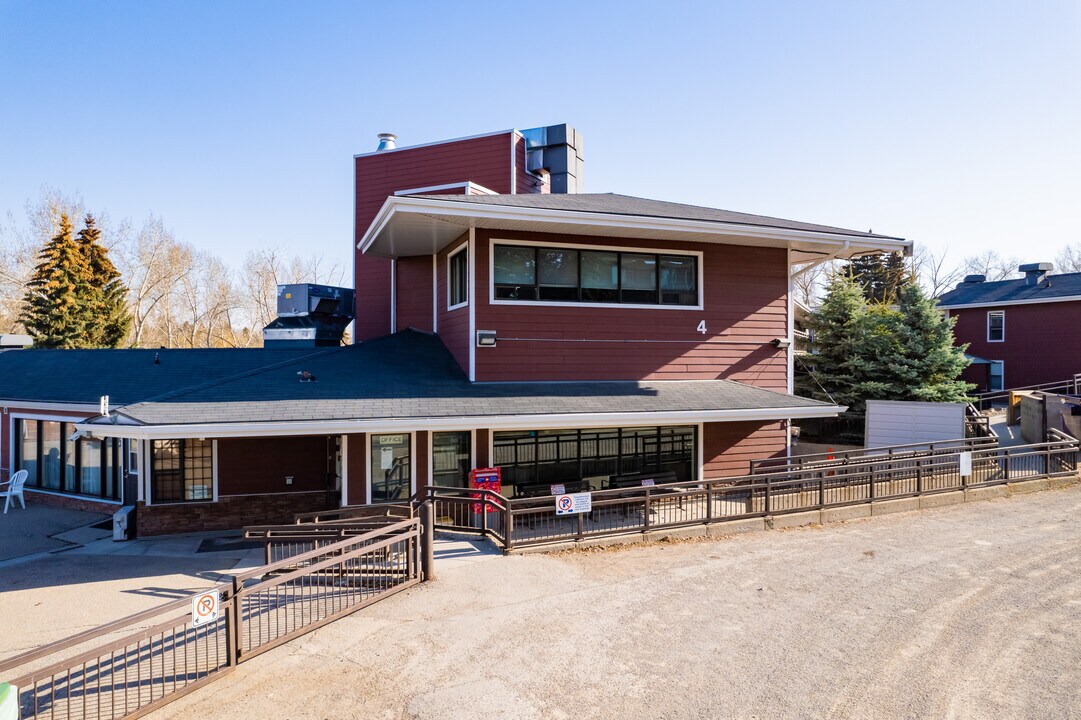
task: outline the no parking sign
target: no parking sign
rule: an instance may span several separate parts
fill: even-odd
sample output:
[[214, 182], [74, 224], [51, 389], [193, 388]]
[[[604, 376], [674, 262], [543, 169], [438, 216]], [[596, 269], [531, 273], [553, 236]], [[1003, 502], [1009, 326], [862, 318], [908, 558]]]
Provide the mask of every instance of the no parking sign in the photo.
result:
[[191, 621], [193, 626], [198, 627], [216, 621], [219, 617], [219, 594], [218, 590], [213, 590], [198, 595], [192, 598], [192, 617]]
[[586, 513], [591, 512], [591, 494], [587, 492], [585, 493], [563, 494], [556, 496], [555, 501], [556, 515], [564, 515]]

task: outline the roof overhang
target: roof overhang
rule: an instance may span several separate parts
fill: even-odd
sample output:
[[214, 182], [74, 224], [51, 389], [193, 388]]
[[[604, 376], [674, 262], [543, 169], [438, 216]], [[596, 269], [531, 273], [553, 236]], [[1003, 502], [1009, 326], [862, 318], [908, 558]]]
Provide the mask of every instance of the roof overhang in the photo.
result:
[[902, 239], [687, 219], [508, 206], [393, 195], [387, 199], [357, 246], [364, 253], [388, 258], [431, 255], [441, 250], [471, 228], [682, 241], [789, 248], [794, 252], [792, 263], [800, 263], [826, 256], [845, 258], [875, 252], [911, 252], [911, 242]]
[[766, 408], [717, 410], [547, 414], [542, 415], [466, 416], [411, 418], [400, 418], [183, 424], [126, 424], [132, 420], [118, 413], [118, 423], [100, 418], [76, 425], [77, 430], [91, 436], [149, 439], [257, 437], [312, 435], [330, 436], [355, 433], [459, 430], [469, 427], [503, 430], [527, 430], [680, 424], [708, 422], [767, 421], [836, 416], [848, 408], [842, 406], [823, 405], [803, 408]]

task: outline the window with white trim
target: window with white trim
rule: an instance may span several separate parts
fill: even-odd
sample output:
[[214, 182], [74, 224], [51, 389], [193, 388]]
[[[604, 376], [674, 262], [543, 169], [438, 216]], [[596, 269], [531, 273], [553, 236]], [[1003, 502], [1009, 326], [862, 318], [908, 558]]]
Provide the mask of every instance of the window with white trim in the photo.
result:
[[211, 439], [151, 440], [151, 495], [153, 503], [174, 503], [213, 500], [213, 448]]
[[448, 257], [448, 309], [466, 304], [468, 300], [468, 247], [464, 246], [462, 248]]
[[700, 304], [698, 281], [698, 257], [672, 254], [504, 245], [494, 245], [493, 263], [494, 298], [499, 300], [695, 306]]
[[1005, 338], [1005, 311], [992, 311], [987, 313], [987, 342], [1003, 342]]

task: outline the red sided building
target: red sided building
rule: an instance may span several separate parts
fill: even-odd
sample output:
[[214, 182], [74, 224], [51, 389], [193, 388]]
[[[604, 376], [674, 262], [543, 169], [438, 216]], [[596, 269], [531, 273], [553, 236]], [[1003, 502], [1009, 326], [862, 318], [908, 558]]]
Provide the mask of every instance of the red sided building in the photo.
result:
[[[498, 467], [507, 497], [546, 494], [553, 485], [596, 491], [645, 473], [689, 481], [746, 474], [749, 460], [786, 454], [792, 419], [837, 415], [843, 408], [792, 395], [794, 323], [792, 277], [824, 260], [908, 248], [902, 239], [821, 225], [622, 195], [583, 193], [583, 139], [571, 126], [559, 125], [404, 147], [384, 135], [377, 151], [355, 156], [355, 307], [352, 289], [288, 286], [279, 290], [279, 318], [267, 328], [265, 349], [240, 351], [0, 351], [0, 467], [31, 472], [33, 493], [53, 501], [135, 506], [139, 533], [149, 534], [282, 521], [303, 510], [407, 499], [426, 485], [464, 486], [474, 468]], [[355, 345], [339, 346], [344, 321], [356, 312]], [[110, 411], [99, 416], [98, 398], [110, 395]]]

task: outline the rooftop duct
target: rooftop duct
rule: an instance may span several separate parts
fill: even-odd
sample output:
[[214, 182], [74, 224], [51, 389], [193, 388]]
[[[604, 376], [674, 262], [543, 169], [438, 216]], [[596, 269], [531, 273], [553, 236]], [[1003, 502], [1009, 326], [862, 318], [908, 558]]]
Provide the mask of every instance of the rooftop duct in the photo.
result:
[[397, 138], [396, 134], [390, 133], [379, 133], [378, 136], [379, 142], [377, 147], [377, 151], [392, 150], [396, 148], [396, 140]]
[[1051, 263], [1044, 262], [1040, 263], [1032, 263], [1019, 266], [1019, 271], [1025, 274], [1026, 286], [1035, 286], [1042, 282], [1046, 279], [1047, 274], [1053, 270], [1053, 266]]
[[311, 284], [278, 285], [277, 307], [278, 317], [263, 329], [264, 347], [284, 348], [329, 347], [340, 345], [346, 328], [354, 318], [354, 293], [352, 289]]
[[581, 134], [567, 124], [562, 124], [529, 129], [521, 131], [526, 142], [527, 168], [529, 172], [539, 175], [548, 174], [550, 193], [578, 193], [583, 191], [583, 140]]

